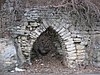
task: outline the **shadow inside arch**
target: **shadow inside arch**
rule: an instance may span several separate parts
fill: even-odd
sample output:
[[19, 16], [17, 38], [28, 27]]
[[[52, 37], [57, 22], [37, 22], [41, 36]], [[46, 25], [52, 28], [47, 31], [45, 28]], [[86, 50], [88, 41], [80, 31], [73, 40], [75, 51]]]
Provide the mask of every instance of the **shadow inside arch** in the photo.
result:
[[53, 28], [54, 27], [49, 26], [45, 31], [41, 33], [39, 37], [38, 36], [35, 42], [34, 41], [30, 54], [30, 60], [34, 65], [34, 61], [36, 64], [36, 61], [42, 62], [48, 64], [46, 63], [51, 62], [52, 64], [52, 62], [59, 66], [60, 65], [58, 64], [63, 65], [63, 63], [64, 51], [63, 53], [64, 49], [62, 42], [63, 42], [60, 36]]

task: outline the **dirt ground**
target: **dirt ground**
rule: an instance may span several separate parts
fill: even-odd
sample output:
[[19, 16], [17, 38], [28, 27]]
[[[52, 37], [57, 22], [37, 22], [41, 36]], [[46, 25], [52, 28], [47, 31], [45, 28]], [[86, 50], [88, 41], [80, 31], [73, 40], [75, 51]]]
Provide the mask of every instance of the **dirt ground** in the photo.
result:
[[45, 57], [38, 59], [34, 61], [32, 66], [26, 65], [25, 67], [27, 68], [26, 71], [22, 72], [9, 72], [1, 71], [2, 69], [0, 71], [0, 75], [77, 75], [81, 73], [99, 73], [100, 75], [100, 68], [94, 68], [96, 67], [87, 66], [86, 68], [80, 67], [82, 68], [72, 69], [66, 67], [62, 64], [61, 63], [60, 61], [55, 58], [47, 57], [43, 56]]

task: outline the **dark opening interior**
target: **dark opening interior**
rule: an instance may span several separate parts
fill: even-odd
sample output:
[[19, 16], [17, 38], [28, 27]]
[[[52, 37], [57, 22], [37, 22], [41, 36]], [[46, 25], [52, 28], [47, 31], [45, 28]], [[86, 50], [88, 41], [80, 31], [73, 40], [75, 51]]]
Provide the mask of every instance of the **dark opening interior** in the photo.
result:
[[47, 30], [42, 33], [41, 34], [34, 43], [33, 46], [32, 50], [31, 51], [30, 57], [31, 59], [30, 58], [31, 62], [32, 62], [36, 60], [41, 60], [46, 62], [46, 63], [51, 61], [55, 61], [53, 62], [58, 63], [59, 60], [60, 62], [61, 64], [61, 62], [63, 58], [62, 59], [63, 55], [59, 52], [61, 52], [62, 48], [60, 36], [58, 34], [52, 27], [49, 27], [46, 29]]

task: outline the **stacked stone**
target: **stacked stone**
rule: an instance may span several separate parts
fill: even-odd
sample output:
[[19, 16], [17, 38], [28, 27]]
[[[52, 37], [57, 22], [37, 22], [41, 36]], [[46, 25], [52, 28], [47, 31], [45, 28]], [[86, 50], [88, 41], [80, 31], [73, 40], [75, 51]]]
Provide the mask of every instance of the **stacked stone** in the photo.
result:
[[[69, 21], [69, 18], [66, 22], [66, 24], [63, 19], [62, 22], [59, 18], [58, 20], [54, 20], [54, 22], [52, 22], [54, 26], [53, 26], [56, 31], [57, 33], [58, 31], [58, 33], [61, 37], [62, 38], [64, 43], [65, 43], [65, 49], [63, 50], [59, 50], [60, 53], [65, 55], [64, 58], [64, 64], [68, 66], [69, 67], [70, 67], [74, 68], [75, 66], [75, 61], [77, 57], [76, 52], [75, 46], [74, 43], [73, 38], [71, 38], [71, 34], [68, 28], [70, 25], [71, 27], [71, 21]], [[67, 19], [67, 18], [66, 17], [66, 19]], [[61, 22], [60, 23], [60, 21], [61, 21]]]
[[[60, 25], [59, 28], [56, 29], [56, 30], [61, 37], [65, 43], [66, 48], [65, 51], [62, 52], [61, 50], [62, 53], [65, 52], [64, 55], [65, 55], [65, 59], [66, 59], [69, 61], [67, 62], [68, 61], [64, 62], [67, 66], [68, 64], [68, 67], [75, 67], [75, 66], [76, 53], [74, 52], [76, 52], [74, 42], [72, 38], [71, 37], [71, 33], [69, 32], [70, 31], [64, 28], [62, 28], [64, 27]], [[67, 57], [67, 55], [68, 55], [68, 56]]]
[[[63, 20], [59, 19], [54, 19], [54, 17], [51, 21], [51, 17], [48, 21], [48, 19], [42, 19], [42, 21], [41, 26], [36, 20], [35, 22], [36, 18], [34, 18], [34, 15], [32, 17], [32, 14], [34, 14], [38, 15], [37, 14], [35, 10], [34, 12], [34, 10], [32, 11], [30, 12], [32, 13], [27, 13], [26, 15], [27, 18], [27, 15], [28, 14], [30, 15], [28, 19], [27, 20], [27, 22], [24, 22], [24, 26], [20, 28], [22, 29], [20, 30], [22, 30], [28, 35], [23, 36], [25, 35], [21, 36], [20, 40], [21, 38], [20, 42], [21, 40], [21, 47], [24, 55], [28, 57], [27, 58], [29, 57], [31, 48], [34, 42], [40, 34], [44, 31], [50, 26], [52, 26], [57, 33], [58, 31], [58, 33], [63, 40], [64, 44], [65, 42], [66, 49], [63, 50], [59, 49], [58, 49], [60, 53], [64, 54], [65, 56], [64, 55], [65, 60], [67, 59], [66, 64], [67, 65], [69, 66], [67, 67], [72, 67], [72, 68], [76, 67], [76, 62], [80, 63], [84, 61], [85, 57], [85, 54], [84, 45], [80, 44], [82, 43], [82, 39], [81, 36], [80, 36], [76, 34], [71, 32], [71, 30], [74, 30], [69, 28], [73, 28], [69, 26], [73, 25], [72, 24], [70, 20], [66, 17], [65, 18], [67, 19]], [[38, 16], [36, 16], [37, 18], [38, 21]], [[43, 15], [42, 12], [41, 14]]]
[[[79, 35], [81, 34], [77, 34], [74, 30], [74, 34], [73, 32], [72, 35], [75, 45], [77, 58], [76, 60], [77, 66], [79, 64], [81, 64], [79, 65], [84, 64], [86, 54], [85, 49], [85, 45], [81, 43], [83, 43], [82, 38], [83, 37]], [[79, 33], [79, 32], [78, 31], [78, 33]]]
[[26, 36], [22, 36], [20, 37], [19, 35], [18, 40], [20, 44], [20, 45], [23, 55], [27, 57], [28, 56], [27, 51], [28, 53], [27, 49], [28, 51], [27, 45], [28, 47], [27, 38]]
[[75, 61], [77, 57], [76, 54], [75, 44], [74, 43], [73, 38], [71, 38], [71, 33], [70, 32], [65, 35], [67, 35], [65, 39], [64, 37], [65, 41], [65, 43], [67, 50], [68, 58], [67, 56], [68, 60], [68, 66], [74, 68], [76, 67], [76, 62]]
[[[37, 28], [37, 27], [39, 27], [40, 25], [39, 23], [36, 22], [33, 22], [33, 21], [30, 22], [29, 20], [28, 22], [24, 22], [24, 25], [20, 27], [19, 26], [20, 30], [16, 30], [19, 31], [20, 33], [24, 33], [22, 35], [19, 35], [19, 37], [18, 37], [18, 41], [20, 44], [21, 49], [24, 56], [28, 60], [30, 58], [30, 50], [31, 50], [31, 48], [36, 39], [40, 35], [40, 28]], [[28, 22], [30, 23], [28, 24]], [[36, 28], [37, 28], [37, 29]]]

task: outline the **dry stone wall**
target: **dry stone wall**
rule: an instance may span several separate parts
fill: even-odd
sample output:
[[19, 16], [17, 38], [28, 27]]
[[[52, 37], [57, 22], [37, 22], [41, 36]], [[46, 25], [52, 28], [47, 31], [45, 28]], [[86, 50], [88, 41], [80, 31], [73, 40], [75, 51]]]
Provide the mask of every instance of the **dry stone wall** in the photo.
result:
[[[1, 9], [2, 9], [0, 17], [0, 27], [2, 27], [2, 30], [0, 32], [1, 34], [5, 34], [2, 32], [5, 32], [5, 28], [10, 27], [12, 28], [12, 25], [15, 25], [15, 28], [11, 30], [15, 30], [13, 32], [14, 35], [13, 36], [16, 41], [17, 39], [18, 45], [21, 49], [22, 53], [24, 56], [26, 61], [30, 62], [30, 51], [34, 42], [36, 41], [37, 37], [39, 37], [42, 32], [44, 32], [47, 28], [51, 26], [59, 35], [63, 41], [62, 42], [64, 49], [59, 51], [60, 52], [64, 54], [64, 63], [68, 65], [66, 66], [73, 67], [74, 67], [80, 64], [87, 64], [89, 60], [88, 47], [89, 49], [90, 43], [89, 45], [91, 38], [90, 40], [91, 35], [89, 34], [93, 33], [97, 39], [95, 40], [94, 55], [93, 53], [92, 58], [95, 64], [99, 63], [98, 64], [99, 66], [100, 62], [100, 54], [99, 56], [100, 51], [99, 44], [100, 30], [100, 26], [98, 25], [96, 26], [95, 31], [96, 32], [88, 32], [87, 30], [85, 31], [80, 31], [81, 29], [79, 31], [75, 29], [71, 20], [68, 16], [66, 11], [62, 8], [62, 10], [56, 10], [59, 8], [49, 7], [43, 7], [45, 6], [40, 7], [36, 7], [23, 9], [23, 7], [25, 6], [21, 5], [20, 1], [13, 2], [15, 1], [11, 0], [6, 0], [6, 1], [4, 5]], [[23, 16], [23, 14], [25, 11], [26, 13]], [[14, 5], [15, 2], [16, 6], [14, 6]], [[8, 5], [10, 6], [7, 6]], [[21, 9], [18, 9], [19, 8]], [[64, 12], [61, 12], [62, 11]], [[64, 13], [66, 14], [63, 14]]]
[[25, 18], [23, 23], [19, 26], [16, 28], [18, 28], [17, 32], [14, 33], [17, 35], [18, 35], [16, 39], [17, 39], [20, 46], [23, 54], [26, 59], [26, 61], [30, 61], [30, 51], [32, 47], [32, 46], [36, 40], [37, 38], [38, 37], [39, 37], [41, 33], [45, 31], [48, 27], [52, 27], [59, 35], [63, 41], [62, 42], [65, 48], [65, 49], [58, 52], [62, 52], [64, 56], [64, 60], [63, 60], [66, 66], [71, 67], [76, 67], [76, 65], [80, 64], [84, 64], [85, 62], [85, 58], [86, 54], [85, 49], [85, 45], [83, 44], [82, 37], [80, 34], [77, 35], [74, 30], [74, 28], [71, 21], [69, 17], [65, 15], [61, 15], [61, 13], [54, 15], [53, 16], [54, 11], [54, 7], [53, 9], [49, 8], [51, 9], [35, 8], [30, 10], [28, 9], [27, 8], [27, 13], [25, 13], [26, 18]]

